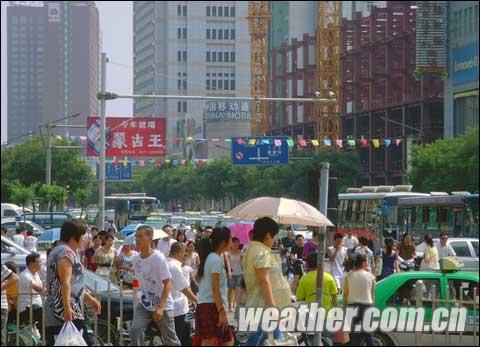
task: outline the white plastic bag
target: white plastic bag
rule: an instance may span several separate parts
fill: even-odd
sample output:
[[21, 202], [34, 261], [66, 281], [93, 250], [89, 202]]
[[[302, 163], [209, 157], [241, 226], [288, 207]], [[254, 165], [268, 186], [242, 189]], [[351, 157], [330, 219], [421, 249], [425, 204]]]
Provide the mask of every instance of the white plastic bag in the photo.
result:
[[63, 326], [59, 334], [56, 339], [54, 346], [87, 346], [87, 344], [83, 338], [83, 330], [79, 331], [76, 327], [71, 321], [67, 321]]

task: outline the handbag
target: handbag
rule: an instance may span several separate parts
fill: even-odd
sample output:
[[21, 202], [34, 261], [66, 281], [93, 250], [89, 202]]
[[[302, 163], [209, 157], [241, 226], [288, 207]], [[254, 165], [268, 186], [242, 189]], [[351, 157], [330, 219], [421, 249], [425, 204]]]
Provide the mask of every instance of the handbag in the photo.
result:
[[349, 343], [350, 341], [350, 337], [349, 333], [342, 330], [338, 330], [340, 331], [333, 332], [333, 341], [334, 343], [343, 344], [343, 345]]
[[377, 261], [375, 263], [373, 271], [373, 275], [377, 277], [380, 276], [381, 276], [383, 268], [383, 257], [381, 256], [379, 257], [377, 257]]
[[281, 339], [274, 339], [273, 337], [273, 333], [269, 333], [267, 338], [264, 343], [264, 346], [298, 346], [298, 340], [296, 336], [290, 333], [283, 333], [283, 338]]

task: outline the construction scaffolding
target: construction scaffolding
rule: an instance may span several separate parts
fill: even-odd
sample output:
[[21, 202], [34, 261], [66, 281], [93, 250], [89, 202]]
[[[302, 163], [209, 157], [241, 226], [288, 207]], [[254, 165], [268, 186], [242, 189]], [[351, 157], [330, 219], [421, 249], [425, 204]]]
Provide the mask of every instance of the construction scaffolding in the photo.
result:
[[401, 184], [407, 170], [407, 138], [424, 143], [443, 137], [443, 81], [438, 74], [423, 74], [421, 79], [415, 80], [416, 36], [416, 7], [414, 1], [388, 1], [385, 8], [372, 7], [370, 15], [363, 18], [361, 12], [356, 12], [352, 20], [342, 19], [341, 42], [341, 108], [342, 137], [346, 138], [350, 136], [356, 139], [367, 138], [403, 138], [399, 146], [385, 146], [377, 149], [358, 147], [361, 163], [361, 173], [357, 185]]

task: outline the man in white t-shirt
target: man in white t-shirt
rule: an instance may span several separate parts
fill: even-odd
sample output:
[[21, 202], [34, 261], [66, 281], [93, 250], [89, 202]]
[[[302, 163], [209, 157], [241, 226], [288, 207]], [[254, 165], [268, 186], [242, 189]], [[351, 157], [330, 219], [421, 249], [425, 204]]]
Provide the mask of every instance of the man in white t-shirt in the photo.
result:
[[194, 241], [196, 238], [197, 233], [195, 229], [195, 226], [191, 227], [192, 226], [186, 226], [185, 229], [185, 235], [187, 240], [190, 241], [190, 240]]
[[[45, 292], [45, 289], [39, 273], [42, 265], [40, 255], [35, 253], [33, 253], [26, 256], [26, 268], [19, 276], [19, 292], [29, 294], [27, 295], [20, 295], [18, 299], [18, 306], [17, 308], [20, 313], [20, 322], [30, 322], [30, 303], [32, 304], [32, 320], [37, 323], [37, 328], [41, 332], [42, 322], [42, 304], [41, 293]], [[30, 300], [30, 294], [32, 294], [32, 299]]]
[[452, 246], [447, 243], [448, 241], [448, 236], [445, 232], [440, 235], [440, 244], [436, 244], [436, 246], [438, 254], [439, 259], [450, 256], [456, 256], [456, 254]]
[[173, 228], [169, 225], [165, 225], [162, 229], [168, 236], [159, 240], [158, 241], [157, 247], [156, 249], [162, 253], [165, 257], [168, 257], [170, 252], [171, 245], [176, 242], [171, 236], [173, 231]]
[[357, 238], [353, 235], [353, 230], [348, 230], [347, 233], [348, 234], [344, 236], [342, 240], [342, 246], [346, 247], [349, 251], [351, 251], [356, 247], [358, 246], [359, 242]]
[[372, 250], [368, 247], [368, 240], [365, 236], [361, 236], [359, 240], [359, 245], [355, 250], [355, 255], [360, 254], [364, 255], [367, 259], [368, 264], [367, 271], [372, 272], [373, 263], [374, 257]]
[[149, 226], [144, 225], [138, 228], [135, 235], [136, 244], [140, 254], [132, 260], [135, 277], [140, 281], [140, 301], [136, 309], [130, 333], [131, 341], [131, 346], [143, 345], [143, 332], [153, 320], [161, 334], [163, 343], [168, 346], [180, 346], [180, 342], [175, 332], [174, 313], [174, 302], [171, 293], [172, 284], [168, 261], [165, 256], [151, 247], [153, 238], [153, 229]]
[[25, 238], [23, 234], [22, 235], [22, 230], [19, 228], [16, 229], [16, 233], [17, 234], [13, 235], [13, 240], [15, 243], [23, 248], [25, 245]]
[[344, 263], [348, 256], [348, 251], [346, 247], [342, 246], [342, 240], [343, 236], [339, 233], [334, 234], [334, 245], [328, 248], [328, 254], [330, 261], [330, 272], [334, 279], [339, 290], [343, 289], [344, 275], [345, 277], [344, 267]]
[[185, 321], [186, 314], [189, 312], [189, 300], [196, 302], [196, 297], [189, 287], [189, 282], [184, 273], [182, 267], [182, 261], [185, 256], [185, 245], [176, 241], [170, 248], [169, 267], [172, 277], [172, 297], [174, 301], [174, 316], [176, 333], [181, 342], [182, 346], [186, 346], [188, 342], [184, 339]]

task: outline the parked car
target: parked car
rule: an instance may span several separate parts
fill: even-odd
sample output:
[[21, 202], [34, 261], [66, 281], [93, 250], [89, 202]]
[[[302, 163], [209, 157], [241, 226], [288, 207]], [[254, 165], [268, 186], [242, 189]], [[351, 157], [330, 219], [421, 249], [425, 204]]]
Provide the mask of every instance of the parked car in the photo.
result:
[[72, 219], [72, 215], [68, 213], [60, 212], [38, 212], [36, 213], [26, 213], [25, 216], [26, 219], [34, 222], [46, 229], [55, 228], [60, 228], [65, 221]]
[[[5, 203], [1, 203], [1, 217], [2, 219], [8, 217], [21, 217], [23, 214], [23, 208], [15, 204]], [[29, 208], [25, 208], [25, 212], [32, 212]]]
[[[1, 263], [3, 264], [9, 261], [13, 261], [19, 269], [23, 270], [26, 266], [26, 256], [31, 253], [31, 252], [20, 246], [8, 237], [1, 236]], [[42, 264], [46, 265], [46, 252], [37, 252], [41, 255]], [[45, 267], [41, 273], [41, 277], [45, 278]]]
[[[449, 238], [447, 244], [451, 245], [454, 250], [459, 261], [464, 264], [462, 271], [474, 271], [478, 273], [479, 269], [479, 239], [471, 238]], [[424, 247], [424, 242], [417, 247], [416, 253], [418, 257], [423, 257]], [[435, 246], [439, 245], [440, 241], [439, 239], [433, 239]]]
[[14, 218], [4, 218], [1, 222], [1, 227], [3, 227], [7, 229], [8, 236], [11, 236], [15, 234], [17, 228], [20, 228], [25, 229], [28, 231], [33, 231], [33, 235], [37, 237], [41, 235], [43, 233], [45, 229], [36, 223], [28, 220], [24, 222], [23, 221], [18, 221]]

